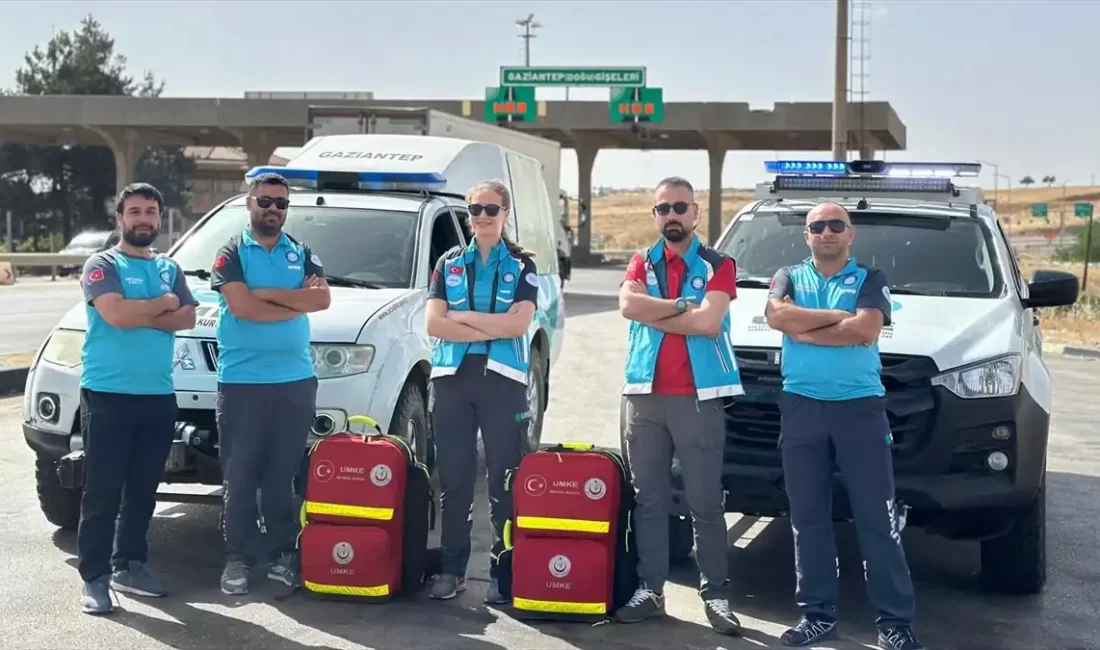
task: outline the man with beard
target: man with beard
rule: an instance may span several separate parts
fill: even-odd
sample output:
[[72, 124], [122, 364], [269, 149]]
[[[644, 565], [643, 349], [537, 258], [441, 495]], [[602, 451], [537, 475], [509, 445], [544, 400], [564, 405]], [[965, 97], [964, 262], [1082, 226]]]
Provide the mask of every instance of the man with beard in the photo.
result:
[[[211, 276], [211, 288], [219, 292], [220, 312], [216, 333], [219, 350], [217, 420], [224, 493], [224, 534], [226, 561], [221, 580], [221, 591], [232, 596], [248, 593], [248, 576], [258, 560], [271, 561], [267, 578], [297, 587], [298, 565], [294, 552], [300, 529], [292, 485], [302, 459], [315, 410], [317, 384], [310, 353], [310, 324], [306, 314], [327, 309], [331, 299], [320, 259], [306, 246], [282, 231], [290, 204], [287, 180], [270, 172], [251, 179], [247, 205], [251, 222], [216, 253]], [[258, 515], [262, 515], [265, 546], [258, 558], [254, 553]]]
[[726, 532], [722, 478], [725, 437], [723, 398], [744, 394], [729, 338], [729, 304], [736, 296], [735, 261], [702, 243], [694, 233], [698, 210], [691, 184], [682, 178], [667, 178], [657, 185], [652, 213], [663, 236], [653, 247], [631, 259], [620, 293], [620, 312], [630, 323], [624, 389], [626, 421], [624, 444], [636, 493], [634, 524], [637, 537], [639, 587], [630, 601], [615, 614], [619, 622], [637, 622], [666, 613], [663, 588], [669, 570], [669, 535], [670, 473], [674, 451], [681, 464], [685, 493], [695, 530], [696, 558], [701, 575], [699, 591], [709, 623], [720, 634], [738, 634], [741, 625], [730, 609]]
[[891, 298], [885, 273], [860, 264], [849, 255], [854, 232], [848, 211], [836, 203], [821, 203], [808, 212], [805, 237], [812, 256], [799, 265], [779, 269], [772, 282], [766, 312], [768, 325], [784, 333], [781, 356], [784, 385], [780, 400], [782, 418], [780, 444], [795, 547], [796, 599], [803, 613], [800, 622], [781, 636], [787, 646], [809, 646], [837, 636], [836, 612], [838, 567], [833, 531], [833, 460], [843, 475], [862, 552], [869, 596], [877, 611], [878, 647], [888, 650], [921, 650], [911, 629], [915, 607], [914, 591], [902, 545], [896, 510], [891, 431], [886, 411], [877, 341], [882, 327], [891, 323]]
[[140, 182], [125, 187], [116, 203], [116, 221], [122, 237], [116, 246], [90, 257], [84, 267], [81, 282], [89, 325], [83, 346], [80, 391], [81, 428], [84, 450], [84, 482], [78, 536], [79, 571], [83, 581], [81, 605], [85, 613], [102, 614], [113, 610], [108, 587], [141, 596], [156, 597], [166, 593], [147, 569], [147, 532], [155, 507], [157, 491], [174, 437], [177, 407], [172, 376], [175, 332], [194, 327], [196, 303], [176, 262], [163, 255], [151, 252], [150, 247], [160, 230], [163, 199], [158, 189]]

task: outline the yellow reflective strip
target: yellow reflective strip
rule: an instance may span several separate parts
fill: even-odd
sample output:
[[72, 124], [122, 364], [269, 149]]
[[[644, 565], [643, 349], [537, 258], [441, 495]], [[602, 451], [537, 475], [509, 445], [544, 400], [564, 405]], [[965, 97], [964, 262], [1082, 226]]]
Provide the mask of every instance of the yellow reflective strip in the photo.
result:
[[304, 581], [304, 585], [308, 590], [318, 593], [338, 595], [368, 597], [379, 597], [388, 596], [390, 593], [389, 585], [385, 585], [370, 587], [355, 587], [336, 585], [326, 585], [308, 581]]
[[606, 533], [610, 532], [610, 521], [599, 521], [574, 519], [536, 517], [529, 517], [519, 516], [517, 520], [517, 526], [521, 528], [530, 529], [553, 530], [575, 532]]
[[390, 508], [383, 508], [345, 505], [306, 501], [303, 507], [308, 514], [337, 516], [360, 519], [367, 519], [389, 521], [394, 517], [394, 510]]
[[381, 433], [380, 427], [376, 421], [368, 416], [362, 415], [353, 415], [348, 418], [348, 424], [364, 424], [377, 430]]
[[505, 521], [502, 539], [506, 551], [513, 547], [513, 530], [512, 532], [513, 523], [511, 519]]
[[607, 611], [606, 603], [561, 602], [536, 600], [513, 597], [513, 605], [515, 609], [547, 613], [577, 614], [584, 615], [605, 615]]
[[303, 501], [302, 506], [299, 513], [300, 519], [300, 528], [304, 529], [307, 524], [307, 510], [306, 506], [309, 501]]

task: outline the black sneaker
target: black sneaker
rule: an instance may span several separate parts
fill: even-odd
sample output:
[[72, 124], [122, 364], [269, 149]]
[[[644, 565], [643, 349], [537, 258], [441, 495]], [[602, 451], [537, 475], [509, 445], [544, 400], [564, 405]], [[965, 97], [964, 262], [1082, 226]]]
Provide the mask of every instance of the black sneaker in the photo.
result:
[[908, 625], [896, 625], [878, 629], [877, 646], [883, 650], [925, 650], [925, 648], [915, 637], [911, 629]]
[[806, 646], [824, 640], [836, 638], [837, 624], [834, 620], [815, 618], [810, 618], [804, 616], [796, 626], [783, 633], [781, 640], [785, 646], [794, 647]]
[[706, 599], [704, 607], [706, 616], [713, 629], [720, 634], [727, 635], [739, 635], [741, 626], [739, 619], [733, 613], [730, 608], [728, 600], [724, 598]]
[[492, 579], [486, 593], [484, 600], [485, 604], [496, 605], [504, 605], [509, 603], [511, 599], [504, 596], [500, 590], [499, 583], [496, 579]]
[[628, 603], [618, 610], [614, 616], [615, 620], [621, 623], [636, 623], [665, 614], [665, 602], [664, 595], [642, 586], [637, 589]]

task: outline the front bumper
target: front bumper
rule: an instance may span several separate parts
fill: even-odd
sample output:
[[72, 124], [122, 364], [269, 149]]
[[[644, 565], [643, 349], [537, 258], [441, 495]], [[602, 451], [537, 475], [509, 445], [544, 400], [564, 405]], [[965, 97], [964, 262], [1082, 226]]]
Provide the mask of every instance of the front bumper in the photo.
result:
[[[1022, 384], [1017, 396], [964, 400], [940, 387], [933, 387], [928, 379], [939, 372], [930, 358], [883, 356], [883, 382], [887, 389], [887, 409], [895, 441], [894, 456], [897, 497], [912, 508], [910, 525], [948, 526], [971, 514], [996, 516], [1026, 509], [1037, 493], [1044, 471], [1049, 428], [1049, 414], [1038, 405]], [[747, 395], [727, 404], [724, 486], [727, 491], [727, 511], [764, 516], [784, 516], [789, 510], [778, 443], [780, 417], [777, 403], [782, 387], [775, 363], [754, 363], [750, 352], [737, 351]], [[837, 519], [849, 519], [852, 514], [839, 470], [833, 480], [834, 514]], [[990, 454], [999, 451], [1008, 457], [1008, 467], [998, 472], [986, 464]]]

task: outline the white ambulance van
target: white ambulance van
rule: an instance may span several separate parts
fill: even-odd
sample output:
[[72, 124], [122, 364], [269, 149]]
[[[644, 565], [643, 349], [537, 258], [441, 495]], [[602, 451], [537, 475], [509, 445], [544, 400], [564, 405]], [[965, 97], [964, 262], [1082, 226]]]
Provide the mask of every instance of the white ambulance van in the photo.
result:
[[[538, 447], [551, 381], [551, 369], [562, 348], [564, 316], [556, 252], [557, 189], [547, 187], [540, 161], [497, 144], [436, 136], [360, 134], [314, 137], [281, 167], [253, 168], [248, 176], [271, 170], [281, 174], [293, 185], [285, 232], [308, 245], [322, 258], [333, 298], [329, 310], [310, 314], [314, 368], [319, 381], [316, 415], [308, 444], [347, 427], [349, 415], [368, 414], [385, 430], [410, 441], [422, 461], [434, 466], [432, 433], [426, 408], [431, 346], [423, 324], [430, 275], [438, 258], [447, 250], [470, 242], [465, 193], [475, 183], [491, 179], [503, 180], [511, 189], [513, 204], [506, 230], [512, 240], [535, 252], [539, 278], [538, 306], [532, 326], [528, 396], [534, 417], [528, 433], [528, 448]], [[164, 483], [220, 486], [218, 430], [215, 424], [218, 298], [209, 287], [209, 272], [218, 249], [249, 223], [244, 194], [225, 202], [200, 219], [169, 252], [184, 272], [199, 303], [196, 328], [178, 333], [173, 373], [180, 412], [176, 440], [165, 470]], [[23, 429], [27, 444], [36, 452], [38, 494], [45, 517], [59, 527], [74, 528], [78, 524], [81, 487], [65, 467], [79, 462], [82, 445], [79, 418], [81, 348], [87, 327], [85, 305], [77, 304], [65, 315], [41, 348], [30, 371], [25, 393]], [[215, 495], [196, 496], [162, 490], [163, 501], [210, 501]]]

